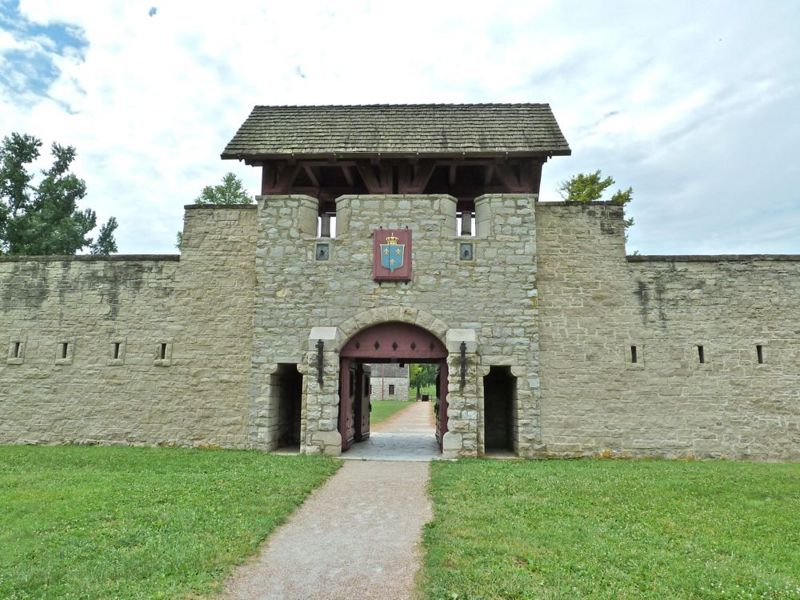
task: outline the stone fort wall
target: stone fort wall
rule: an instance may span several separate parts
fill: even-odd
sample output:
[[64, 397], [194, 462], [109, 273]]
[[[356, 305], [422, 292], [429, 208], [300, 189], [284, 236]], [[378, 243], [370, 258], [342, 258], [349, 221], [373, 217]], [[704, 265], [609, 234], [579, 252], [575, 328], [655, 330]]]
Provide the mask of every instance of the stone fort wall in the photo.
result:
[[[614, 455], [640, 455], [800, 459], [800, 256], [661, 257], [625, 257], [621, 207], [602, 205], [580, 206], [537, 204], [542, 400], [542, 455], [587, 455], [605, 451]], [[637, 362], [632, 363], [631, 346], [636, 346]], [[756, 347], [761, 346], [761, 364]]]
[[212, 209], [199, 207], [187, 209], [182, 256], [136, 257], [4, 257], [0, 265], [0, 443], [102, 443], [246, 446], [250, 399], [248, 381], [252, 334], [253, 261], [256, 212], [253, 208]]
[[[514, 448], [522, 456], [632, 455], [800, 459], [800, 257], [625, 257], [621, 208], [602, 204], [583, 206], [536, 202], [533, 196], [496, 195], [478, 200], [474, 261], [459, 261], [454, 199], [448, 196], [345, 196], [337, 200], [337, 231], [328, 261], [315, 260], [317, 200], [304, 196], [262, 197], [258, 207], [187, 207], [181, 257], [0, 258], [0, 341], [8, 351], [0, 360], [0, 443], [129, 443], [274, 448], [279, 427], [274, 387], [280, 365], [296, 365], [303, 375], [303, 449], [313, 453], [336, 448], [338, 348], [358, 329], [387, 319], [414, 322], [432, 331], [449, 344], [451, 449], [466, 454], [483, 452], [483, 379], [492, 365], [509, 366], [518, 383], [513, 418]], [[407, 226], [413, 230], [414, 276], [412, 283], [375, 283], [370, 276], [372, 230]], [[467, 387], [460, 389], [455, 351], [465, 331], [475, 333], [468, 350]], [[316, 386], [314, 343], [325, 338], [325, 387]]]

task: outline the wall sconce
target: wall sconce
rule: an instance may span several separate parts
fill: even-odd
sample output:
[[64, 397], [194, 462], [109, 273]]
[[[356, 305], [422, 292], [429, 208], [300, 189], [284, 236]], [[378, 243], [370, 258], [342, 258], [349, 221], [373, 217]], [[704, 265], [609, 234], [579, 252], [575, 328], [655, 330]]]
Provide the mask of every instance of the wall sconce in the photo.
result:
[[466, 370], [466, 343], [461, 341], [460, 348], [460, 387], [462, 391], [465, 386]]
[[321, 339], [318, 340], [316, 345], [317, 353], [317, 375], [318, 383], [321, 389], [323, 386], [323, 366], [324, 368], [323, 359], [324, 343]]

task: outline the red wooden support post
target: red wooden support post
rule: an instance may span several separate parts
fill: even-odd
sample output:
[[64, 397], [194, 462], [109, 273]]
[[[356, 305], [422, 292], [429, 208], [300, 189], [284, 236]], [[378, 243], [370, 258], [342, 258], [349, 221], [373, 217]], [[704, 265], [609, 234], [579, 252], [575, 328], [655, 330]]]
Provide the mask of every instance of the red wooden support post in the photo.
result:
[[327, 212], [323, 212], [320, 217], [320, 237], [327, 238], [331, 237], [331, 214]]
[[472, 236], [472, 211], [467, 210], [463, 210], [462, 215], [461, 236]]

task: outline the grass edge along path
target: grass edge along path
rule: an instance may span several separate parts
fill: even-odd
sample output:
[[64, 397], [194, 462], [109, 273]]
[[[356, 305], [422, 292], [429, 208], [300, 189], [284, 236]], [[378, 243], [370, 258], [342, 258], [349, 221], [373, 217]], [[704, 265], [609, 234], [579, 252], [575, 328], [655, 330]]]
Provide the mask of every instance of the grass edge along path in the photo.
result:
[[432, 462], [430, 488], [435, 518], [424, 529], [425, 563], [420, 581], [426, 598], [450, 600], [544, 598], [800, 598], [800, 464], [755, 463], [722, 461], [596, 460], [496, 461], [469, 459], [454, 463]]
[[396, 414], [408, 408], [414, 404], [414, 401], [391, 400], [371, 400], [372, 410], [370, 416], [370, 421], [371, 425], [375, 425], [384, 422]]
[[0, 446], [0, 594], [1, 598], [194, 598], [219, 592], [232, 567], [256, 552], [269, 533], [284, 521], [309, 494], [339, 468], [340, 461], [315, 456], [276, 456], [254, 451], [78, 446]]

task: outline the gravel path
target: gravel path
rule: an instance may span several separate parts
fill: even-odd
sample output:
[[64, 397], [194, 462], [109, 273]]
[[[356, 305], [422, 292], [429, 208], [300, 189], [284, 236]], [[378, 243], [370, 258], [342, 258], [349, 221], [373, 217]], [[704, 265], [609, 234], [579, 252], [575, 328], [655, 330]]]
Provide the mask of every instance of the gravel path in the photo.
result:
[[[225, 598], [247, 600], [277, 599], [288, 600], [334, 600], [405, 599], [413, 597], [414, 581], [421, 559], [420, 545], [423, 525], [432, 518], [432, 508], [427, 493], [429, 463], [418, 459], [397, 461], [377, 460], [347, 461], [339, 471], [309, 497], [287, 522], [273, 533], [256, 561], [239, 568], [227, 584]], [[417, 435], [420, 430], [431, 434], [428, 403], [417, 403], [393, 417], [380, 427], [381, 433], [390, 429], [394, 435]]]
[[431, 404], [427, 402], [411, 402], [408, 407], [395, 414], [384, 422], [372, 426], [370, 436], [366, 441], [357, 443], [340, 457], [344, 459], [404, 461], [419, 461], [426, 462], [440, 458], [441, 454], [435, 438], [435, 419]]
[[435, 429], [435, 418], [431, 402], [409, 402], [409, 406], [399, 411], [383, 422], [371, 426], [371, 432], [412, 433], [433, 434]]

